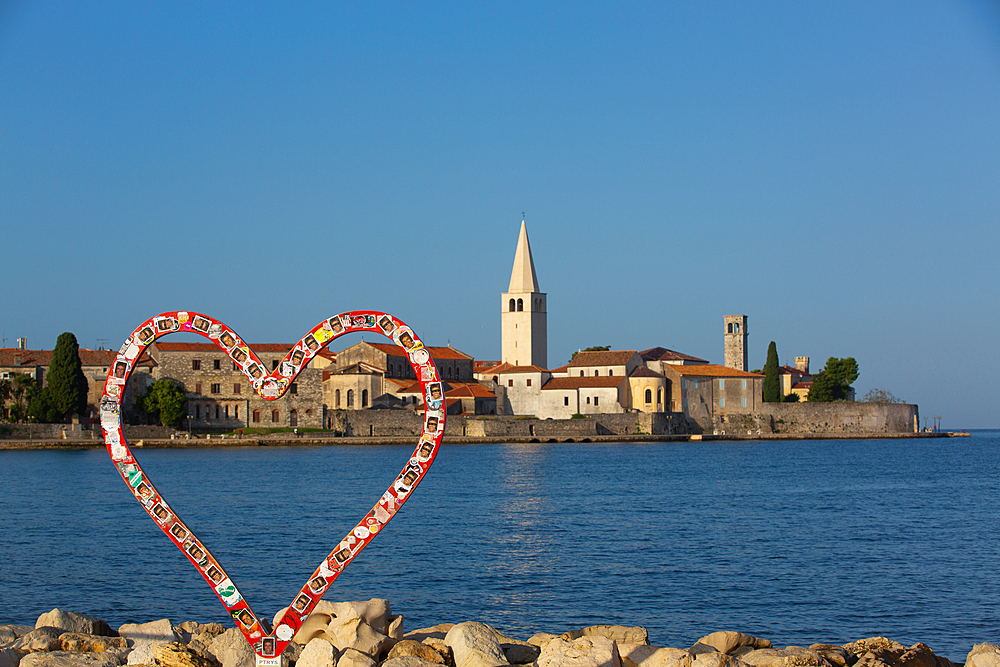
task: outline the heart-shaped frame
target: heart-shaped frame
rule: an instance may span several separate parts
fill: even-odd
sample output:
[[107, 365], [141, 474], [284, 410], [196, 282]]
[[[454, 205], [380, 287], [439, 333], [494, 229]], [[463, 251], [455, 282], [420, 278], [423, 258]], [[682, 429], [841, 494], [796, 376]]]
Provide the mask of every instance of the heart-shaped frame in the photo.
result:
[[[445, 419], [442, 385], [430, 355], [413, 331], [396, 317], [377, 311], [348, 311], [321, 321], [290, 349], [284, 359], [270, 374], [250, 347], [230, 328], [206, 315], [185, 311], [160, 313], [143, 323], [125, 340], [107, 376], [100, 407], [101, 421], [107, 451], [133, 495], [168, 538], [181, 550], [215, 592], [257, 655], [258, 667], [280, 667], [280, 656], [308, 614], [344, 569], [394, 515], [423, 478], [435, 458], [444, 433]], [[261, 398], [272, 400], [280, 398], [313, 357], [333, 340], [346, 333], [375, 332], [389, 337], [406, 352], [425, 397], [423, 430], [414, 453], [379, 501], [318, 566], [272, 629], [267, 620], [256, 615], [219, 562], [159, 494], [133, 456], [122, 429], [121, 402], [134, 365], [148, 346], [163, 336], [178, 332], [196, 333], [214, 342], [241, 370]]]

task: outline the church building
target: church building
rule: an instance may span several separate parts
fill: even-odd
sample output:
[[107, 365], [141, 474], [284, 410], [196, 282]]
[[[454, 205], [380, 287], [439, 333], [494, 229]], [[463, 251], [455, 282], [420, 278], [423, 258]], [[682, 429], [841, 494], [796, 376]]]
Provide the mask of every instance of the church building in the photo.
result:
[[514, 366], [534, 366], [547, 369], [547, 317], [546, 294], [540, 292], [524, 220], [522, 219], [508, 291], [501, 296], [502, 362]]

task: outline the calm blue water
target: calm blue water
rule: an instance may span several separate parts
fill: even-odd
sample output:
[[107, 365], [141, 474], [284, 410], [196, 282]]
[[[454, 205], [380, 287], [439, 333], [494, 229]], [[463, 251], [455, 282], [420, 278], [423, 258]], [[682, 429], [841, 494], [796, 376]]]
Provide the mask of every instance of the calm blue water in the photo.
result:
[[[325, 596], [333, 601], [385, 596], [409, 629], [461, 620], [482, 620], [523, 639], [540, 630], [557, 633], [598, 622], [646, 625], [653, 644], [685, 647], [714, 630], [734, 629], [769, 638], [777, 645], [844, 642], [881, 633], [908, 645], [920, 640], [951, 660], [962, 661], [974, 643], [1000, 640], [1000, 431], [981, 431], [968, 438], [924, 440], [625, 444], [445, 445], [421, 487], [383, 533], [350, 566]], [[159, 619], [232, 622], [208, 586], [133, 500], [103, 450], [0, 452], [0, 621], [33, 624], [39, 614], [56, 606], [97, 615], [112, 624]], [[135, 453], [157, 487], [225, 565], [257, 612], [269, 617], [288, 602], [310, 572], [379, 497], [413, 451], [410, 446], [175, 450], [138, 449]]]

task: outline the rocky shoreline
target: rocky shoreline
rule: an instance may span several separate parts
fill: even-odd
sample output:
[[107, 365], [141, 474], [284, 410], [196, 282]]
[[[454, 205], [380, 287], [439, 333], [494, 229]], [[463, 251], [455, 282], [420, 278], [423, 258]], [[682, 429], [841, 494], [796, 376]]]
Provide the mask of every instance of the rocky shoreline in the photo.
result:
[[[538, 633], [525, 640], [513, 638], [481, 622], [448, 623], [404, 633], [403, 616], [393, 614], [387, 600], [375, 598], [367, 601], [334, 603], [321, 600], [281, 656], [281, 667], [493, 667], [513, 665], [540, 667], [807, 667], [953, 667], [958, 666], [920, 642], [908, 647], [884, 637], [863, 638], [843, 645], [820, 644], [775, 648], [769, 640], [734, 631], [714, 631], [687, 648], [651, 646], [645, 627], [598, 625], [560, 634]], [[244, 637], [235, 627], [189, 621], [174, 625], [167, 619], [138, 624], [127, 623], [115, 630], [101, 620], [85, 614], [55, 609], [40, 616], [34, 626], [0, 624], [0, 667], [255, 667], [255, 655]], [[966, 658], [965, 667], [1000, 667], [1000, 646], [992, 643], [974, 644]]]

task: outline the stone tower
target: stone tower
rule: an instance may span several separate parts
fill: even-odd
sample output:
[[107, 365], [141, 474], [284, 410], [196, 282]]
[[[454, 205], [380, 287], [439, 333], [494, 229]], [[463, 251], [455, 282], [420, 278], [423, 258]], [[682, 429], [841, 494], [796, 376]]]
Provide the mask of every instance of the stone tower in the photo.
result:
[[747, 356], [747, 315], [731, 315], [724, 317], [725, 325], [725, 337], [724, 352], [725, 366], [747, 372], [748, 361]]
[[547, 320], [546, 293], [540, 293], [524, 220], [522, 220], [508, 291], [502, 294], [501, 302], [502, 346], [502, 362], [517, 366], [534, 365], [547, 369]]

